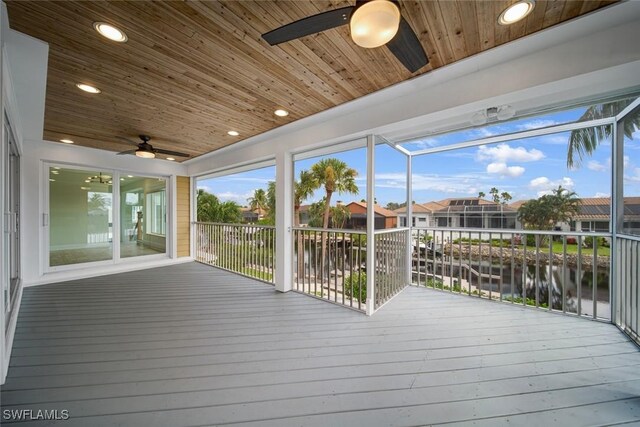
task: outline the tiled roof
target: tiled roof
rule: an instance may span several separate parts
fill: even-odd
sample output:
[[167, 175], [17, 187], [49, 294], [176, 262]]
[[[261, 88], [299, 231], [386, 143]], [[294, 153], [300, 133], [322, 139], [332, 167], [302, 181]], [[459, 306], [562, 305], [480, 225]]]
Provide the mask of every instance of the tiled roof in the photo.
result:
[[[389, 210], [378, 205], [374, 205], [374, 211], [375, 213], [385, 217], [397, 217], [397, 213], [393, 211]], [[366, 209], [367, 207], [367, 203], [363, 202], [352, 202], [347, 205], [347, 206], [355, 204], [360, 206]]]

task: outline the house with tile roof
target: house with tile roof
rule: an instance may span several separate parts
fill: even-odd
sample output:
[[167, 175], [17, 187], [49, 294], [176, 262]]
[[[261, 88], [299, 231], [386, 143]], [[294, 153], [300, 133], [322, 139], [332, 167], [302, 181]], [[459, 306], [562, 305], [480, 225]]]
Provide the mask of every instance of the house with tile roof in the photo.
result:
[[[366, 229], [366, 224], [367, 202], [357, 202], [353, 201], [347, 205], [351, 216], [347, 221], [345, 228], [354, 229]], [[398, 214], [395, 212], [382, 207], [376, 204], [374, 205], [375, 221], [375, 229], [381, 229], [396, 228], [398, 225]]]

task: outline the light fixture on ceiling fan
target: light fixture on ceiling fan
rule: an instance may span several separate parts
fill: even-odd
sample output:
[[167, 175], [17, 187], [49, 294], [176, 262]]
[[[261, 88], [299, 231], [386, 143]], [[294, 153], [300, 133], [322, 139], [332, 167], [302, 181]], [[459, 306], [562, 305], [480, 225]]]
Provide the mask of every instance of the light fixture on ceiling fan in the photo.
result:
[[304, 18], [285, 25], [263, 34], [262, 38], [272, 46], [341, 26], [349, 24], [352, 39], [357, 45], [367, 48], [373, 48], [385, 45], [408, 70], [412, 73], [427, 65], [429, 61], [420, 41], [407, 21], [402, 17], [398, 0], [357, 0], [355, 5], [332, 10]]
[[189, 154], [184, 153], [170, 150], [161, 149], [157, 149], [152, 146], [149, 142], [151, 139], [151, 137], [147, 135], [139, 135], [139, 137], [143, 142], [137, 143], [126, 138], [118, 138], [129, 143], [136, 145], [138, 148], [117, 153], [118, 155], [122, 155], [133, 154], [138, 157], [143, 158], [155, 158], [157, 153], [164, 154], [171, 156], [185, 157], [189, 157]]

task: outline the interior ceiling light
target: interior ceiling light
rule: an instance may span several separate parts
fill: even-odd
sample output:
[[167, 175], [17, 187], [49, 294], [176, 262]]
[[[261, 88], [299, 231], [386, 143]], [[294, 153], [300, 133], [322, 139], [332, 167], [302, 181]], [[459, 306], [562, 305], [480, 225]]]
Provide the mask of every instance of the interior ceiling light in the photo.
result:
[[101, 90], [93, 86], [87, 84], [81, 83], [77, 83], [76, 86], [80, 89], [88, 93], [95, 94], [101, 93]]
[[515, 109], [509, 105], [502, 105], [504, 106], [486, 108], [486, 110], [481, 110], [474, 113], [471, 117], [470, 121], [474, 126], [478, 126], [483, 125], [489, 122], [493, 122], [506, 120], [510, 119], [514, 117], [516, 113]]
[[365, 48], [374, 48], [382, 46], [391, 40], [396, 34], [399, 28], [401, 15], [397, 4], [388, 0], [374, 0], [364, 3], [355, 9], [351, 16], [350, 25], [351, 36], [354, 42], [358, 45]]
[[128, 178], [133, 178], [133, 176], [131, 175], [127, 175]]
[[515, 3], [508, 7], [502, 12], [498, 18], [498, 23], [502, 25], [509, 25], [517, 22], [521, 20], [531, 13], [535, 6], [535, 0], [523, 0]]
[[227, 132], [229, 134], [227, 135], [234, 136], [238, 136], [239, 134], [240, 133], [234, 130], [232, 130]]
[[171, 161], [175, 161], [175, 158], [171, 157], [167, 157], [166, 160]]
[[93, 27], [98, 33], [107, 38], [113, 41], [120, 42], [126, 42], [128, 38], [124, 32], [117, 28], [109, 24], [102, 22], [94, 22]]
[[79, 187], [83, 190], [89, 190], [92, 188], [90, 187]]
[[111, 176], [105, 174], [99, 173], [99, 175], [91, 176], [90, 175], [86, 181], [85, 179], [85, 183], [90, 183], [88, 182], [103, 184], [109, 183], [111, 179]]
[[51, 174], [57, 175], [60, 173], [58, 171], [54, 170], [50, 172], [52, 173]]
[[151, 151], [143, 149], [144, 148], [140, 148], [134, 152], [137, 157], [146, 158], [155, 158], [155, 153]]
[[67, 139], [61, 139], [60, 142], [67, 144], [73, 144], [74, 142], [73, 140]]
[[285, 117], [289, 115], [289, 112], [285, 110], [281, 109], [276, 109], [278, 110], [275, 110], [274, 114], [280, 117]]
[[50, 182], [55, 182], [55, 179], [49, 179]]

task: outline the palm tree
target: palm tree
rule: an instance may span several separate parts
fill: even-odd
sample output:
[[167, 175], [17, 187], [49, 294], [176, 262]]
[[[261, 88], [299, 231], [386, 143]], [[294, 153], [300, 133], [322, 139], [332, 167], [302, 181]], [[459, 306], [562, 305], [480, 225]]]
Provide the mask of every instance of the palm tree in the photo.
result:
[[[319, 186], [318, 182], [310, 171], [301, 170], [299, 180], [294, 181], [293, 201], [294, 209], [294, 216], [293, 220], [296, 227], [300, 225], [300, 208], [303, 202], [312, 195]], [[304, 275], [304, 237], [302, 232], [298, 232], [297, 237], [297, 272], [298, 278]]]
[[269, 181], [266, 194], [267, 206], [266, 220], [268, 224], [275, 225], [276, 203], [276, 185], [275, 181]]
[[[331, 207], [331, 198], [334, 192], [345, 193], [358, 194], [359, 190], [355, 182], [357, 171], [349, 166], [344, 162], [335, 158], [327, 158], [320, 161], [311, 166], [311, 171], [320, 186], [324, 186], [325, 192], [323, 222], [323, 229], [329, 228], [329, 222]], [[323, 241], [321, 245], [321, 266], [320, 279], [323, 280], [324, 267], [327, 261], [327, 233], [323, 232]]]
[[240, 223], [241, 217], [240, 206], [232, 201], [221, 202], [215, 195], [209, 193], [202, 189], [198, 189], [197, 198], [197, 220], [204, 222], [238, 223]]
[[[595, 127], [575, 130], [571, 132], [570, 138], [568, 143], [567, 158], [567, 167], [571, 169], [580, 165], [582, 160], [586, 156], [591, 155], [596, 149], [599, 143], [611, 137], [612, 127], [607, 125]], [[632, 99], [626, 99], [618, 101], [599, 104], [589, 107], [577, 121], [585, 121], [614, 116], [620, 112], [629, 105]], [[640, 114], [635, 114], [630, 116], [623, 121], [623, 131], [625, 136], [630, 139], [633, 138], [633, 133], [640, 128]]]
[[346, 205], [340, 205], [331, 208], [331, 222], [333, 228], [343, 228], [345, 225], [347, 220], [351, 218], [351, 214], [349, 210]]
[[300, 208], [303, 202], [307, 199], [319, 188], [320, 184], [312, 172], [304, 170], [300, 171], [300, 179], [294, 182], [294, 198], [293, 202], [294, 206], [294, 226], [300, 226]]
[[325, 192], [325, 203], [323, 219], [323, 228], [328, 228], [329, 224], [331, 198], [334, 192], [345, 193], [358, 194], [359, 190], [355, 180], [357, 173], [356, 169], [351, 168], [344, 162], [335, 158], [328, 158], [319, 161], [311, 167], [311, 171], [320, 186], [324, 186]]
[[257, 212], [259, 218], [260, 213], [266, 211], [268, 205], [267, 194], [264, 189], [255, 189], [253, 195], [253, 196], [248, 199], [250, 210], [254, 212], [258, 211]]

